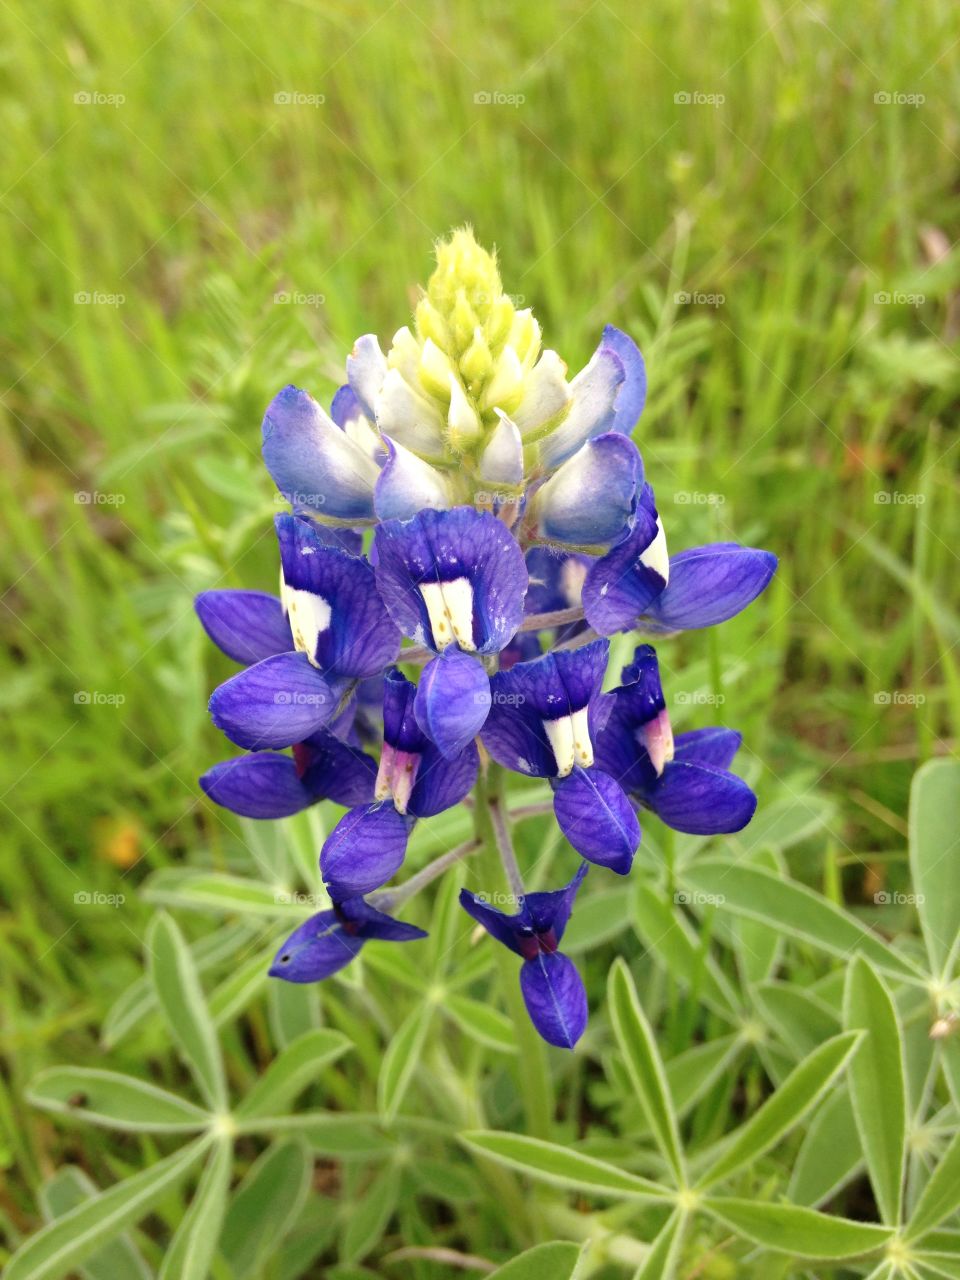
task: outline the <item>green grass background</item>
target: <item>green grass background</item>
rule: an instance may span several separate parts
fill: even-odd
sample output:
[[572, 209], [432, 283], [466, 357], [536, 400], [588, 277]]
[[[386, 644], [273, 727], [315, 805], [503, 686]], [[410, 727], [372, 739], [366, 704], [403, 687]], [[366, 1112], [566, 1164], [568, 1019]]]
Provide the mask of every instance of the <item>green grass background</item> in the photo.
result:
[[[953, 247], [960, 210], [960, 19], [954, 4], [728, 3], [344, 3], [158, 3], [107, 7], [84, 0], [1, 5], [0, 450], [4, 743], [0, 758], [0, 998], [1, 1217], [19, 1233], [36, 1222], [35, 1190], [42, 1177], [81, 1147], [22, 1103], [25, 1080], [50, 1061], [98, 1062], [97, 1030], [107, 1006], [137, 974], [148, 909], [135, 895], [146, 873], [186, 859], [221, 860], [232, 829], [198, 794], [196, 774], [225, 752], [206, 719], [205, 696], [229, 668], [210, 653], [191, 612], [192, 593], [213, 584], [271, 588], [273, 488], [259, 461], [259, 421], [268, 398], [290, 379], [327, 398], [355, 335], [374, 330], [385, 341], [407, 319], [437, 236], [467, 220], [499, 252], [505, 287], [535, 309], [548, 340], [577, 369], [610, 321], [640, 341], [649, 365], [651, 395], [637, 435], [674, 549], [722, 536], [770, 547], [782, 558], [776, 585], [742, 619], [663, 648], [676, 722], [720, 720], [742, 729], [761, 800], [787, 779], [798, 804], [827, 803], [817, 839], [798, 846], [795, 873], [858, 909], [885, 885], [903, 885], [907, 786], [919, 761], [954, 749], [960, 719], [957, 424], [960, 257]], [[95, 1133], [81, 1156], [105, 1180], [138, 1161], [121, 1143]], [[78, 905], [76, 893], [125, 894], [123, 907]], [[276, 102], [276, 94], [323, 95], [322, 104]], [[121, 1049], [118, 1067], [143, 1071], [142, 1058]], [[877, 101], [877, 94], [923, 96], [919, 103]], [[723, 689], [722, 707], [690, 700]], [[482, 92], [523, 101], [482, 103]], [[78, 93], [123, 100], [77, 102]]]

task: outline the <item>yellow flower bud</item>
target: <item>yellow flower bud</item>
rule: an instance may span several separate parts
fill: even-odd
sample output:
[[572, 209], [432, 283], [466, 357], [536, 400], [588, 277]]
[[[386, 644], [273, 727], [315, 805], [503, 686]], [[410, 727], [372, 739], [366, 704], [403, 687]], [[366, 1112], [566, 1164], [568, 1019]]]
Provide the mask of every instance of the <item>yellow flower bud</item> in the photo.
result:
[[436, 308], [428, 297], [424, 297], [418, 302], [415, 313], [415, 323], [418, 336], [422, 343], [430, 339], [443, 350], [447, 350], [450, 343], [450, 337], [446, 322], [440, 311]]
[[482, 329], [478, 326], [475, 331], [471, 344], [461, 358], [459, 364], [461, 374], [471, 394], [476, 394], [476, 391], [490, 375], [493, 369], [493, 361], [491, 353], [483, 334]]
[[418, 371], [419, 383], [427, 393], [439, 399], [446, 400], [450, 393], [450, 378], [453, 371], [453, 367], [448, 357], [429, 337], [422, 347]]
[[514, 308], [512, 302], [505, 294], [494, 301], [484, 327], [486, 339], [492, 351], [497, 352], [505, 345], [511, 333], [514, 321]]

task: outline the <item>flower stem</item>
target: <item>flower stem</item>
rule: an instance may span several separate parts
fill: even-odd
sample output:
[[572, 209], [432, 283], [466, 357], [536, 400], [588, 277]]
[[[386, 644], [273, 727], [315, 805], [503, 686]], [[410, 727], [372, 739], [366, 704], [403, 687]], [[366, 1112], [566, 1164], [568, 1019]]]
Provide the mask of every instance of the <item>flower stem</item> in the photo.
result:
[[371, 895], [369, 899], [370, 904], [380, 910], [390, 910], [398, 907], [458, 862], [481, 848], [481, 842], [474, 838], [433, 860], [403, 883], [395, 888]]
[[489, 798], [490, 815], [496, 847], [514, 900], [515, 909], [519, 909], [524, 893], [523, 879], [519, 869], [509, 827], [508, 819], [503, 807], [502, 796], [494, 795]]

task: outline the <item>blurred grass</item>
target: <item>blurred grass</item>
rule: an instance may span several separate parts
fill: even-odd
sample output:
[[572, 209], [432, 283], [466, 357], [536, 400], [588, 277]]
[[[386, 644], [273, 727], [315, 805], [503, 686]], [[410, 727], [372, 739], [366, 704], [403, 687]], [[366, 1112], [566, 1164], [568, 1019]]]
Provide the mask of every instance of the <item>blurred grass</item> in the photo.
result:
[[[258, 425], [266, 400], [288, 379], [328, 396], [355, 335], [374, 329], [384, 340], [407, 319], [416, 284], [429, 274], [431, 239], [465, 219], [499, 249], [506, 288], [535, 308], [550, 343], [578, 368], [607, 320], [632, 332], [647, 354], [652, 392], [638, 435], [674, 547], [731, 536], [776, 549], [783, 566], [774, 589], [740, 620], [663, 647], [673, 691], [725, 682], [720, 718], [744, 730], [761, 794], [777, 777], [800, 777], [838, 802], [828, 835], [800, 871], [821, 884], [825, 862], [853, 868], [843, 888], [854, 903], [866, 892], [862, 863], [901, 857], [907, 785], [917, 761], [955, 746], [960, 721], [957, 432], [960, 257], [956, 250], [960, 19], [953, 4], [882, 5], [878, 22], [843, 4], [579, 4], [172, 3], [112, 8], [73, 0], [0, 10], [2, 166], [2, 523], [5, 747], [0, 762], [4, 850], [0, 939], [6, 1079], [0, 1083], [3, 1159], [31, 1182], [49, 1165], [52, 1131], [18, 1109], [23, 1080], [63, 1050], [93, 1059], [103, 1007], [135, 975], [147, 909], [134, 899], [142, 873], [203, 850], [222, 860], [226, 825], [199, 796], [195, 776], [224, 750], [206, 721], [205, 696], [222, 673], [192, 618], [191, 596], [200, 586], [273, 584], [272, 488], [258, 461]], [[124, 907], [77, 907], [75, 893], [125, 893]], [[684, 704], [676, 719], [710, 719], [718, 708]], [[921, 105], [876, 102], [876, 94], [924, 95]], [[276, 94], [324, 96], [322, 105], [277, 103]], [[18, 1196], [2, 1205], [21, 1225], [30, 1203]], [[523, 95], [518, 105], [474, 101], [481, 94]], [[676, 94], [723, 96], [721, 103], [675, 101]], [[124, 99], [78, 103], [78, 93]]]

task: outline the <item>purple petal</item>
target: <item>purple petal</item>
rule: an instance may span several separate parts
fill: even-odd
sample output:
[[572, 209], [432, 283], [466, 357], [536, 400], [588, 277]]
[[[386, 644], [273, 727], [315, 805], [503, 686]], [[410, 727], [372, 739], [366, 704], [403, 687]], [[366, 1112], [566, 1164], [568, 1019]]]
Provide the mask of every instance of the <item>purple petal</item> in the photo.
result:
[[343, 817], [325, 841], [320, 856], [320, 869], [332, 898], [340, 899], [370, 892], [387, 882], [403, 863], [411, 822], [397, 812], [391, 802], [366, 805], [353, 809]]
[[529, 578], [529, 585], [525, 605], [527, 614], [536, 614], [580, 606], [583, 586], [588, 568], [593, 562], [593, 558], [580, 553], [566, 552], [551, 547], [536, 547], [527, 552], [526, 561]]
[[720, 727], [708, 727], [677, 735], [675, 742], [675, 757], [677, 761], [707, 765], [724, 770], [729, 768], [742, 742], [742, 735], [738, 732]]
[[624, 366], [614, 348], [602, 340], [588, 364], [570, 383], [570, 407], [560, 425], [544, 439], [541, 445], [541, 458], [545, 468], [553, 469], [570, 457], [587, 441], [612, 429], [616, 419], [615, 406], [618, 392], [625, 379]]
[[391, 668], [385, 675], [383, 683], [383, 733], [384, 741], [400, 752], [422, 754], [430, 743], [417, 721], [414, 709], [417, 686], [395, 668]]
[[488, 904], [487, 895], [481, 894], [475, 895], [464, 888], [460, 890], [459, 901], [463, 909], [485, 929], [492, 937], [517, 954], [522, 954], [519, 938], [519, 915], [502, 912]]
[[[295, 595], [287, 608], [304, 608], [304, 623], [291, 613], [291, 627], [301, 635], [298, 644], [312, 646], [315, 665], [330, 678], [364, 678], [376, 675], [398, 655], [401, 636], [388, 615], [378, 591], [374, 572], [367, 561], [323, 545], [310, 521], [284, 513], [275, 518], [286, 592], [305, 592], [317, 600], [300, 601]], [[306, 633], [308, 623], [314, 628]]]
[[629, 436], [640, 416], [644, 407], [647, 389], [647, 380], [644, 361], [640, 350], [629, 336], [610, 324], [604, 328], [601, 346], [613, 351], [620, 360], [624, 370], [624, 380], [621, 384], [616, 398], [614, 419], [611, 429]]
[[365, 416], [361, 404], [350, 385], [346, 384], [338, 388], [331, 402], [330, 411], [330, 416], [337, 426], [344, 430], [346, 424], [361, 416]]
[[629, 871], [640, 840], [640, 827], [634, 808], [616, 781], [600, 769], [575, 768], [571, 774], [557, 783], [554, 796], [554, 810], [559, 826], [570, 843], [585, 859], [622, 874]]
[[642, 466], [639, 453], [632, 441], [617, 432], [608, 432], [585, 443], [577, 453], [568, 459], [538, 491], [533, 501], [532, 508], [539, 535], [546, 540], [578, 546], [603, 545], [611, 542], [623, 535], [636, 503], [638, 480], [642, 480]]
[[309, 806], [315, 799], [302, 783], [293, 759], [287, 755], [270, 752], [260, 752], [255, 754], [242, 756], [216, 764], [199, 779], [200, 787], [214, 802], [231, 811], [245, 817], [257, 819], [276, 819], [289, 816]]
[[660, 676], [657, 656], [653, 645], [645, 644], [637, 647], [632, 662], [622, 669], [622, 684], [614, 693], [618, 704], [624, 711], [633, 726], [639, 727], [655, 719], [666, 707]]
[[304, 740], [321, 728], [333, 717], [338, 705], [341, 691], [329, 684], [301, 653], [284, 653], [264, 660], [238, 673], [217, 688], [210, 699], [209, 708], [214, 724], [236, 744], [251, 750], [285, 747]]
[[464, 749], [480, 731], [487, 717], [491, 701], [489, 677], [478, 659], [455, 649], [447, 649], [424, 668], [418, 685], [414, 706], [417, 721], [423, 731], [447, 758], [452, 758]]
[[397, 519], [401, 520], [410, 519], [423, 509], [446, 509], [452, 505], [452, 489], [447, 477], [400, 444], [384, 436], [387, 458], [376, 484], [374, 502], [376, 514], [380, 520]]
[[657, 781], [656, 771], [646, 751], [641, 745], [637, 735], [637, 728], [627, 698], [620, 689], [613, 694], [604, 695], [601, 700], [608, 712], [606, 723], [593, 737], [595, 765], [617, 781], [622, 790], [632, 795], [645, 794]]
[[452, 759], [447, 759], [436, 747], [429, 745], [424, 751], [408, 806], [409, 813], [419, 818], [430, 817], [456, 805], [471, 791], [476, 781], [479, 768], [479, 754], [475, 745], [472, 741]]
[[588, 865], [582, 861], [576, 873], [566, 886], [558, 890], [530, 893], [525, 896], [521, 914], [524, 920], [535, 933], [545, 933], [551, 930], [557, 943], [561, 941], [572, 911], [576, 896], [588, 870]]
[[348, 930], [355, 930], [357, 934], [365, 940], [374, 939], [393, 941], [407, 941], [416, 940], [428, 936], [426, 932], [416, 926], [399, 921], [375, 908], [359, 896], [340, 902], [337, 906], [337, 912]]
[[253, 591], [224, 589], [201, 592], [195, 599], [194, 606], [203, 627], [209, 637], [227, 656], [240, 663], [251, 664], [277, 654], [292, 651], [294, 646], [289, 627], [279, 599], [269, 594]]
[[549, 777], [556, 773], [556, 763], [540, 717], [532, 705], [526, 703], [523, 693], [505, 680], [529, 664], [517, 663], [507, 671], [499, 671], [491, 679], [492, 703], [480, 736], [485, 748], [495, 761], [511, 770], [528, 776]]
[[341, 969], [352, 960], [363, 946], [365, 938], [346, 933], [334, 910], [325, 910], [313, 916], [297, 928], [279, 949], [269, 971], [270, 976], [297, 983], [306, 983], [322, 980]]
[[326, 731], [322, 730], [300, 744], [294, 746], [294, 760], [303, 785], [313, 801], [330, 800], [347, 808], [372, 802], [377, 771], [376, 762], [362, 751]]
[[741, 779], [724, 770], [676, 759], [667, 764], [662, 775], [643, 799], [664, 823], [676, 830], [695, 835], [709, 835], [739, 831], [749, 823], [756, 809], [757, 799], [750, 787]]
[[378, 472], [375, 462], [336, 425], [309, 394], [293, 386], [287, 386], [270, 402], [263, 420], [263, 455], [265, 463], [278, 488], [295, 507], [316, 511], [329, 518], [360, 522], [373, 518], [373, 490]]
[[526, 566], [518, 544], [502, 523], [489, 513], [481, 513], [468, 506], [445, 511], [426, 510], [407, 521], [390, 520], [378, 526], [375, 535], [377, 585], [395, 622], [408, 637], [437, 649], [443, 646], [432, 634], [428, 611], [420, 588], [423, 584], [455, 582], [465, 578], [472, 592], [472, 641], [479, 652], [497, 652], [513, 637], [523, 619], [523, 602], [527, 584]]
[[657, 627], [665, 631], [696, 629], [715, 625], [737, 615], [767, 587], [777, 567], [777, 557], [770, 552], [723, 542], [690, 549], [671, 557], [669, 586], [641, 609]]
[[585, 1030], [587, 1019], [587, 998], [582, 980], [572, 960], [557, 952], [541, 954], [523, 963], [520, 972], [521, 991], [530, 1017], [540, 1036], [550, 1044], [558, 1047], [572, 1049]]
[[627, 536], [589, 568], [583, 588], [582, 598], [586, 618], [593, 629], [604, 635], [634, 628], [641, 614], [648, 610], [664, 590], [664, 578], [653, 566], [660, 527], [648, 485], [635, 513], [633, 527]]

